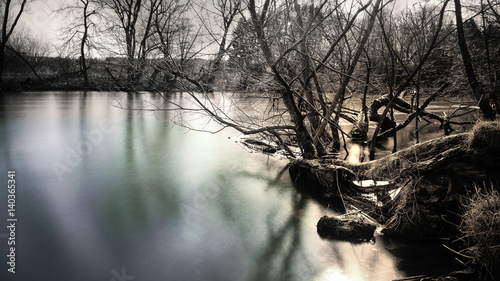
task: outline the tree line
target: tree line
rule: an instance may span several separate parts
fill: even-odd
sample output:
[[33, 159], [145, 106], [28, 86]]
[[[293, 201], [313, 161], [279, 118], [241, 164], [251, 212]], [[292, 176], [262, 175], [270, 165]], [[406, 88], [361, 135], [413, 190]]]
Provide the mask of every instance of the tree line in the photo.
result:
[[[384, 120], [394, 120], [394, 111], [403, 95], [412, 100], [407, 110], [409, 119], [425, 115], [425, 108], [434, 96], [446, 91], [469, 96], [475, 100], [485, 118], [493, 120], [500, 111], [500, 72], [500, 2], [496, 0], [469, 1], [459, 0], [423, 1], [403, 8], [390, 0], [343, 1], [253, 0], [215, 0], [208, 2], [192, 0], [80, 0], [66, 3], [53, 11], [54, 15], [65, 19], [64, 28], [60, 30], [62, 43], [55, 48], [58, 56], [48, 56], [51, 46], [32, 35], [18, 23], [32, 2], [28, 0], [2, 0], [1, 5], [0, 78], [2, 89], [74, 87], [84, 89], [121, 90], [131, 92], [146, 90], [161, 92], [186, 91], [192, 94], [197, 106], [223, 127], [232, 127], [246, 134], [265, 133], [283, 146], [291, 156], [296, 156], [288, 146], [292, 142], [298, 144], [304, 158], [317, 158], [339, 150], [343, 133], [338, 122], [342, 118], [358, 123], [360, 118], [368, 122], [367, 95], [386, 96], [383, 113], [377, 116], [377, 127], [371, 139], [388, 130], [397, 131], [396, 123], [384, 128]], [[197, 94], [227, 89], [254, 92], [266, 92], [277, 111], [272, 120], [264, 124], [260, 122], [243, 122], [200, 100]], [[355, 98], [362, 100], [362, 110], [352, 111], [346, 105], [347, 100]]]

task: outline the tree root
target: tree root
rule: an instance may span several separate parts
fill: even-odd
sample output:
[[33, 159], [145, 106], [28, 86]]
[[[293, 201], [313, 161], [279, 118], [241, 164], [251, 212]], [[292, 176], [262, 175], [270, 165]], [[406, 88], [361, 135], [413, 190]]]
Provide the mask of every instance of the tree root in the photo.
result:
[[[337, 211], [350, 212], [356, 208], [375, 220], [377, 225], [381, 227], [383, 234], [404, 237], [410, 239], [428, 237], [448, 237], [457, 231], [455, 224], [460, 224], [461, 199], [469, 193], [474, 184], [489, 181], [500, 181], [500, 121], [479, 123], [469, 132], [440, 138], [421, 143], [374, 161], [362, 163], [354, 163], [333, 159], [297, 160], [292, 161], [289, 170], [292, 179], [296, 185], [322, 202], [336, 207]], [[392, 184], [382, 185], [363, 186], [355, 183], [363, 180], [388, 181]], [[325, 229], [331, 229], [330, 225], [336, 224], [322, 222], [318, 229], [326, 237], [335, 237], [324, 233]], [[350, 222], [346, 222], [347, 229], [352, 228]], [[370, 221], [366, 221], [367, 227], [374, 224]], [[364, 224], [357, 219], [355, 225]], [[353, 229], [353, 237], [359, 237]], [[388, 195], [397, 193], [396, 197]]]

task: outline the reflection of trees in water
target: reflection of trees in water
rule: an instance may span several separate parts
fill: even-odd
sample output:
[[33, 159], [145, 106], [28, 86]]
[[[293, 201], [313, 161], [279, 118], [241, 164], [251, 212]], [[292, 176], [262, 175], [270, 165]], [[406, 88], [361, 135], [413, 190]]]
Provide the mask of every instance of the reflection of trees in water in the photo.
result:
[[[268, 243], [264, 249], [264, 251], [257, 261], [259, 269], [254, 272], [267, 272], [264, 269], [270, 265], [273, 260], [278, 260], [282, 257], [281, 268], [278, 269], [282, 277], [274, 280], [288, 280], [299, 276], [295, 276], [294, 260], [298, 257], [299, 251], [302, 241], [301, 217], [303, 216], [305, 208], [307, 204], [307, 199], [303, 196], [296, 193], [295, 196], [291, 196], [294, 213], [292, 213], [288, 220], [283, 225], [283, 226], [270, 236]], [[254, 280], [263, 280], [259, 273]], [[287, 236], [291, 236], [291, 240], [286, 246]], [[279, 249], [283, 247], [283, 252], [276, 251], [273, 249]], [[305, 272], [301, 272], [301, 274], [305, 274]]]
[[[110, 232], [116, 234], [123, 239], [123, 244], [136, 235], [145, 235], [151, 233], [159, 220], [164, 220], [165, 216], [174, 217], [179, 211], [179, 195], [176, 188], [168, 188], [164, 184], [171, 185], [170, 175], [177, 173], [165, 171], [154, 171], [150, 169], [160, 169], [165, 166], [163, 162], [169, 159], [166, 155], [156, 155], [157, 151], [166, 151], [168, 143], [168, 130], [157, 129], [153, 131], [148, 130], [148, 121], [145, 115], [133, 110], [127, 110], [123, 126], [123, 144], [122, 152], [118, 154], [124, 157], [116, 163], [118, 169], [126, 174], [127, 178], [118, 180], [119, 186], [108, 186], [103, 213], [106, 220], [106, 229]], [[126, 108], [136, 108], [144, 102], [140, 94], [129, 94], [114, 97], [115, 101], [126, 104]], [[146, 175], [140, 172], [147, 171]]]
[[[256, 267], [253, 271], [254, 275], [247, 280], [285, 280], [304, 279], [305, 272], [296, 273], [298, 264], [297, 261], [301, 252], [302, 236], [301, 218], [302, 218], [307, 205], [308, 199], [297, 193], [295, 193], [290, 196], [293, 211], [281, 227], [277, 228], [268, 221], [269, 237], [267, 243], [262, 249], [262, 251], [256, 261]], [[300, 269], [307, 268], [306, 264], [300, 264]], [[268, 276], [274, 274], [276, 276]]]
[[[303, 232], [302, 225], [302, 219], [305, 215], [309, 200], [308, 198], [292, 190], [288, 181], [281, 179], [287, 167], [281, 170], [267, 173], [260, 171], [253, 172], [233, 166], [226, 170], [222, 171], [216, 180], [220, 188], [213, 200], [211, 205], [220, 211], [224, 224], [228, 226], [235, 236], [239, 237], [238, 246], [239, 255], [249, 255], [239, 269], [248, 274], [241, 276], [241, 280], [309, 280], [313, 265], [308, 263], [308, 258], [304, 252], [302, 236]], [[291, 209], [285, 218], [280, 212], [272, 212], [271, 208], [265, 217], [257, 218], [257, 224], [265, 225], [265, 229], [259, 228], [259, 225], [251, 224], [256, 215], [251, 213], [249, 218], [241, 217], [247, 214], [240, 209], [250, 209], [256, 206], [248, 206], [244, 204], [253, 204], [247, 198], [243, 198], [237, 186], [237, 180], [242, 178], [256, 180], [264, 184], [263, 186], [247, 188], [263, 188], [267, 190], [277, 190], [281, 196], [288, 196], [291, 201]], [[256, 265], [252, 268], [247, 268], [250, 262]], [[265, 243], [258, 243], [262, 238]]]

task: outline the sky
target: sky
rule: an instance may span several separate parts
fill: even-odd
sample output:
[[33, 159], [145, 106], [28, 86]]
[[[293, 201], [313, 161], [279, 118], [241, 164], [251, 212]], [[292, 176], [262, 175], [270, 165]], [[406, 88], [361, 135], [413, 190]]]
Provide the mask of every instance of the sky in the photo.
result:
[[54, 43], [59, 41], [58, 36], [58, 30], [61, 23], [61, 19], [56, 18], [52, 10], [57, 8], [60, 3], [65, 2], [60, 0], [35, 0], [34, 2], [29, 4], [30, 5], [27, 11], [22, 15], [21, 19], [21, 23], [31, 30], [33, 34], [41, 38]]
[[[59, 16], [56, 16], [53, 11], [65, 4], [77, 2], [79, 0], [35, 0], [29, 4], [29, 8], [23, 15], [20, 22], [29, 29], [37, 37], [46, 41], [51, 44], [56, 45], [60, 44], [59, 33], [58, 31], [64, 23], [64, 19]], [[400, 9], [408, 5], [412, 5], [418, 2], [422, 2], [422, 0], [395, 0], [396, 9]]]

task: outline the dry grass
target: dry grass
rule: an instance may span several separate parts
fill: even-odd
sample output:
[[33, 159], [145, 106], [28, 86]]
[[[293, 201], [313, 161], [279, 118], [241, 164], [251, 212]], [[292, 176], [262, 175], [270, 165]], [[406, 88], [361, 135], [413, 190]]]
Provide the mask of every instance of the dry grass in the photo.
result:
[[466, 199], [465, 210], [463, 217], [463, 222], [461, 226], [461, 230], [464, 235], [463, 239], [468, 242], [468, 248], [464, 251], [470, 257], [473, 264], [477, 267], [479, 280], [500, 280], [500, 192], [492, 187], [487, 189], [482, 190], [476, 189], [477, 192], [471, 198]]
[[474, 149], [481, 150], [489, 150], [493, 151], [498, 152], [500, 151], [500, 121], [491, 122], [479, 121], [473, 128], [466, 142], [467, 146]]
[[401, 171], [407, 169], [416, 163], [403, 158], [394, 156], [395, 155], [391, 155], [375, 161], [376, 164], [372, 165], [370, 169], [364, 172], [364, 177], [368, 179], [381, 180], [388, 180], [392, 181], [399, 178]]

